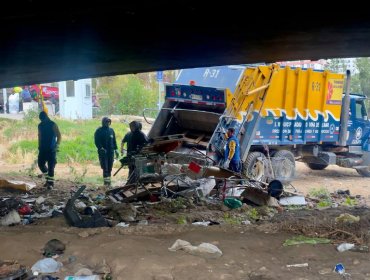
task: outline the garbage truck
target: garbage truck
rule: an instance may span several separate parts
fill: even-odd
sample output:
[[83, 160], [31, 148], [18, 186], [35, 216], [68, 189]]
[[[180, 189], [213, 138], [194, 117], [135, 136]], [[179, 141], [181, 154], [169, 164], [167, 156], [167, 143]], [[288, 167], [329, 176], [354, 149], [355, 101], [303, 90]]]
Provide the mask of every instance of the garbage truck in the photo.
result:
[[[370, 177], [370, 123], [365, 105], [366, 95], [352, 94], [344, 86], [349, 83], [350, 74], [347, 79], [344, 74], [333, 73], [329, 71], [318, 71], [311, 69], [284, 67], [274, 64], [238, 68], [240, 75], [234, 75], [238, 79], [233, 89], [216, 87], [198, 86], [196, 80], [190, 80], [190, 84], [181, 83], [167, 84], [165, 88], [165, 101], [148, 135], [152, 139], [165, 136], [183, 135], [182, 144], [175, 152], [186, 153], [186, 149], [195, 148], [211, 159], [214, 165], [222, 166], [226, 140], [224, 134], [229, 127], [233, 127], [240, 141], [241, 157], [243, 164], [242, 174], [246, 177], [267, 182], [276, 179], [288, 182], [294, 178], [296, 160], [302, 161], [312, 170], [322, 170], [332, 164], [354, 169], [362, 176]], [[216, 70], [213, 75], [221, 75]]]

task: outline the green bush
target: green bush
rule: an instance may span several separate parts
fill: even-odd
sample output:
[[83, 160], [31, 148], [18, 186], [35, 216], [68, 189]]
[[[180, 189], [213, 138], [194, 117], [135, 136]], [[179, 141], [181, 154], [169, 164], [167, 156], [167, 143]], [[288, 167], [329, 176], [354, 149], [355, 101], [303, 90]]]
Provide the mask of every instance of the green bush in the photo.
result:
[[[98, 163], [98, 157], [94, 141], [94, 134], [97, 128], [101, 126], [100, 120], [87, 120], [81, 121], [55, 120], [58, 126], [62, 136], [62, 140], [57, 158], [59, 163], [67, 163], [70, 161], [81, 163]], [[19, 148], [23, 152], [28, 153], [33, 152], [37, 152], [38, 147], [37, 132], [37, 127], [39, 122], [33, 121], [18, 121], [5, 130], [4, 136], [9, 140], [21, 139], [10, 146], [10, 152], [15, 153]], [[113, 121], [112, 127], [115, 131], [118, 149], [123, 136], [127, 130], [127, 125]]]

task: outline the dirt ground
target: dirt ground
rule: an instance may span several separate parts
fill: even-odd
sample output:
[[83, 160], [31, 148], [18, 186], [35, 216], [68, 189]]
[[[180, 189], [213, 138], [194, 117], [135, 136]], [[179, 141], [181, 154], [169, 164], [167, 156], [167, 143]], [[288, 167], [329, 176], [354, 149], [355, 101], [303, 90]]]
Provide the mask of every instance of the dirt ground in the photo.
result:
[[[9, 227], [0, 227], [0, 260], [16, 260], [20, 263], [29, 267], [42, 258], [41, 251], [47, 241], [56, 238], [66, 243], [66, 252], [58, 259], [65, 264], [58, 276], [62, 278], [74, 272], [83, 265], [93, 269], [106, 262], [114, 279], [230, 279], [243, 279], [247, 280], [268, 279], [338, 279], [342, 277], [332, 270], [337, 263], [343, 263], [347, 272], [351, 274], [351, 279], [370, 279], [369, 254], [349, 251], [341, 253], [336, 250], [336, 244], [302, 245], [283, 247], [283, 242], [294, 234], [283, 230], [280, 226], [282, 221], [299, 221], [303, 224], [311, 222], [313, 226], [319, 221], [332, 220], [341, 213], [354, 211], [368, 222], [370, 211], [366, 208], [361, 209], [345, 208], [332, 210], [311, 210], [307, 212], [291, 211], [286, 210], [282, 213], [276, 213], [273, 220], [260, 221], [249, 225], [234, 225], [226, 224], [204, 227], [177, 224], [169, 222], [156, 223], [155, 220], [150, 220], [148, 225], [133, 225], [128, 228], [77, 229], [68, 226], [63, 217], [37, 220], [34, 224]], [[325, 187], [332, 191], [339, 189], [351, 191], [351, 195], [361, 195], [370, 201], [370, 179], [361, 177], [354, 171], [336, 167], [330, 167], [322, 171], [312, 171], [298, 162], [296, 178], [292, 185], [299, 191], [307, 194], [311, 188]], [[224, 254], [219, 258], [211, 259], [191, 255], [182, 251], [171, 252], [167, 249], [178, 239], [183, 239], [195, 245], [205, 242], [215, 244]], [[56, 173], [59, 179], [54, 192], [58, 192], [66, 201], [73, 184], [64, 180], [69, 174], [68, 167], [58, 164]], [[0, 164], [1, 176], [10, 179], [27, 179], [27, 176], [15, 174], [26, 166]], [[98, 167], [89, 166], [87, 176], [99, 176], [101, 171]], [[286, 265], [308, 263], [308, 267], [288, 267]], [[34, 193], [46, 194], [40, 186]], [[125, 171], [120, 174], [116, 182], [125, 177]], [[189, 211], [183, 215], [192, 215]], [[40, 184], [41, 180], [35, 181]]]
[[344, 168], [336, 166], [330, 166], [324, 170], [318, 171], [312, 170], [308, 168], [305, 164], [297, 162], [297, 168], [296, 179], [292, 183], [294, 187], [298, 190], [306, 194], [313, 188], [319, 188], [323, 187], [328, 189], [331, 192], [339, 189], [342, 190], [350, 190], [352, 195], [361, 195], [365, 197], [368, 202], [370, 201], [370, 178], [362, 177], [353, 169]]

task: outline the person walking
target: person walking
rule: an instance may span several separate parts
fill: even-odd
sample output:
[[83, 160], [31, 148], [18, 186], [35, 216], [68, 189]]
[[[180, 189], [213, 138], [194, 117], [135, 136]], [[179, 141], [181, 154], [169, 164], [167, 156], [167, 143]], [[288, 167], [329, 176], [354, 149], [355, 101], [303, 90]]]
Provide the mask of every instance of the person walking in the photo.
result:
[[59, 148], [61, 141], [61, 134], [58, 127], [56, 123], [51, 120], [46, 113], [47, 112], [42, 111], [39, 115], [40, 122], [38, 126], [38, 148], [39, 152], [38, 157], [38, 164], [39, 168], [45, 177], [46, 179], [44, 186], [51, 190], [54, 186], [54, 170], [57, 162], [56, 155], [59, 150]]
[[95, 143], [98, 153], [99, 160], [103, 173], [104, 185], [108, 187], [111, 185], [111, 175], [114, 159], [114, 154], [118, 158], [119, 154], [118, 153], [115, 133], [113, 129], [110, 127], [111, 123], [111, 119], [107, 117], [102, 117], [102, 126], [98, 128], [95, 132], [94, 137]]

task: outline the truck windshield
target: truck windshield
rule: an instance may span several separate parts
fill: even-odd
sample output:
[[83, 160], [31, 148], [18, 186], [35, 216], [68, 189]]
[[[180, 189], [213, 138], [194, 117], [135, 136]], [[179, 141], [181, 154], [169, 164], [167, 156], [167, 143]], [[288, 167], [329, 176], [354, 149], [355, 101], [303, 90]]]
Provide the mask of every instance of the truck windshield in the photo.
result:
[[356, 119], [362, 119], [367, 120], [368, 118], [366, 108], [364, 102], [364, 100], [357, 100], [356, 103]]

